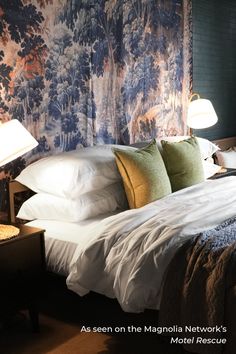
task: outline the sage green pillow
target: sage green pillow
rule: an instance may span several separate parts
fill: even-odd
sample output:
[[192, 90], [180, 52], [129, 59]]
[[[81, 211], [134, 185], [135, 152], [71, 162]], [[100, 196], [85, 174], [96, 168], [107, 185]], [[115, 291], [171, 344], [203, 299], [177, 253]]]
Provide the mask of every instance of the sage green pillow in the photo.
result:
[[116, 159], [117, 166], [122, 177], [127, 198], [130, 208], [139, 208], [153, 201], [161, 198], [171, 193], [171, 187], [168, 175], [161, 155], [156, 145], [156, 141], [154, 140], [144, 148], [135, 150], [127, 150], [113, 149]]
[[162, 146], [163, 150], [162, 155], [169, 177], [171, 183], [172, 191], [176, 191], [204, 181], [204, 173], [201, 155], [200, 150], [197, 139], [195, 137], [191, 137], [191, 138], [178, 142], [161, 141]]

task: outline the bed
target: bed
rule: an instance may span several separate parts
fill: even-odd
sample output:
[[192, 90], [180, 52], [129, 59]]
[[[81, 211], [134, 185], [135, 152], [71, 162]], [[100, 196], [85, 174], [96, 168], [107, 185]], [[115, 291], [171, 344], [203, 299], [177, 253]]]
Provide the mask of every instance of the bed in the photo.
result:
[[[171, 320], [171, 316], [167, 316], [168, 302], [163, 304], [165, 316], [162, 311], [163, 294], [167, 297], [170, 288], [165, 289], [165, 279], [169, 279], [168, 271], [182, 247], [192, 240], [210, 230], [214, 233], [216, 228], [220, 226], [227, 227], [224, 223], [229, 220], [233, 224], [236, 213], [236, 177], [232, 176], [215, 180], [205, 180], [188, 187], [183, 188], [138, 208], [124, 210], [120, 207], [120, 203], [126, 209], [119, 199], [119, 208], [111, 208], [111, 203], [104, 213], [77, 222], [73, 221], [49, 220], [39, 217], [29, 222], [31, 226], [41, 227], [46, 230], [46, 237], [45, 244], [48, 269], [53, 272], [65, 276], [68, 288], [81, 296], [93, 291], [118, 300], [123, 310], [127, 312], [141, 312], [147, 309], [160, 310], [160, 328], [171, 327]], [[10, 183], [10, 198], [12, 221], [14, 221], [14, 195], [27, 189], [19, 180]], [[96, 175], [96, 183], [102, 186], [107, 178], [111, 179], [113, 184], [118, 182], [111, 172], [110, 156], [110, 149], [108, 155], [108, 172], [106, 176]], [[201, 353], [217, 353], [214, 346], [196, 346], [186, 348]], [[53, 188], [59, 193], [54, 180], [51, 186], [47, 179], [45, 185], [47, 194]], [[97, 154], [104, 158], [109, 147], [102, 149]], [[89, 184], [88, 178], [83, 183], [83, 192]], [[63, 191], [68, 198], [69, 190], [66, 185]], [[58, 201], [64, 195], [57, 195], [54, 201]], [[73, 193], [82, 193], [72, 186]], [[37, 196], [43, 192], [34, 188]], [[66, 175], [66, 166], [64, 172], [62, 183]], [[179, 329], [183, 326], [180, 318]], [[231, 349], [230, 344], [227, 348], [229, 354]], [[220, 353], [221, 348], [218, 344], [217, 349]], [[78, 204], [69, 204], [77, 208]], [[226, 338], [230, 338], [229, 330]], [[45, 212], [43, 206], [40, 211]]]

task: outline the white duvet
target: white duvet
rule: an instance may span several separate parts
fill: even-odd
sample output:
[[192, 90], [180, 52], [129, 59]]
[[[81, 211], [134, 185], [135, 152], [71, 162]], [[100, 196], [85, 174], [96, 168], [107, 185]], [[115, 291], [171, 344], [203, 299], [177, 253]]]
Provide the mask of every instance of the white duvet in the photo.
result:
[[117, 298], [124, 311], [131, 312], [140, 312], [146, 309], [159, 309], [163, 277], [168, 265], [176, 250], [190, 237], [201, 231], [215, 227], [220, 223], [236, 214], [236, 177], [227, 177], [216, 180], [207, 181], [174, 193], [164, 198], [139, 209], [129, 210], [103, 220], [96, 226], [87, 239], [79, 244], [74, 254], [70, 267], [70, 273], [67, 279], [67, 287], [82, 296], [91, 290], [108, 296]]

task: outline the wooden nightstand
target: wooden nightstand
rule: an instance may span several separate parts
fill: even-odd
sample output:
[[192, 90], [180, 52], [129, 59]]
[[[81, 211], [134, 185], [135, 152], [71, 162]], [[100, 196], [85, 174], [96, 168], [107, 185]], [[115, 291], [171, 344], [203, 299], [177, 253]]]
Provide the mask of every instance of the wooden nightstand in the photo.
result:
[[225, 168], [226, 171], [217, 173], [208, 179], [216, 179], [228, 176], [236, 176], [236, 169], [232, 168]]
[[0, 302], [0, 316], [4, 322], [4, 316], [6, 316], [15, 309], [21, 308], [21, 306], [26, 306], [28, 308], [33, 330], [38, 331], [39, 327], [37, 298], [38, 298], [45, 270], [45, 257], [44, 234], [44, 230], [24, 225], [14, 225], [20, 229], [19, 235], [11, 239], [0, 242], [0, 277], [1, 281]]

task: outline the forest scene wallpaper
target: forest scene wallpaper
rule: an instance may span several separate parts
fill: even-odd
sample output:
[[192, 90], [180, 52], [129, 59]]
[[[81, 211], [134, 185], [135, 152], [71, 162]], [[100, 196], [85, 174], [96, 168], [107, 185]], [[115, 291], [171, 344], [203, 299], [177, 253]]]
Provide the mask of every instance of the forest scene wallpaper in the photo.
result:
[[86, 146], [101, 144], [128, 144], [156, 137], [187, 134], [186, 109], [190, 91], [192, 63], [191, 32], [191, 0], [7, 0], [0, 0], [0, 120], [18, 119], [32, 134], [39, 142], [38, 147], [18, 160], [0, 168], [0, 211], [6, 207], [6, 201], [3, 197], [7, 181], [18, 174], [25, 165], [41, 157]]

